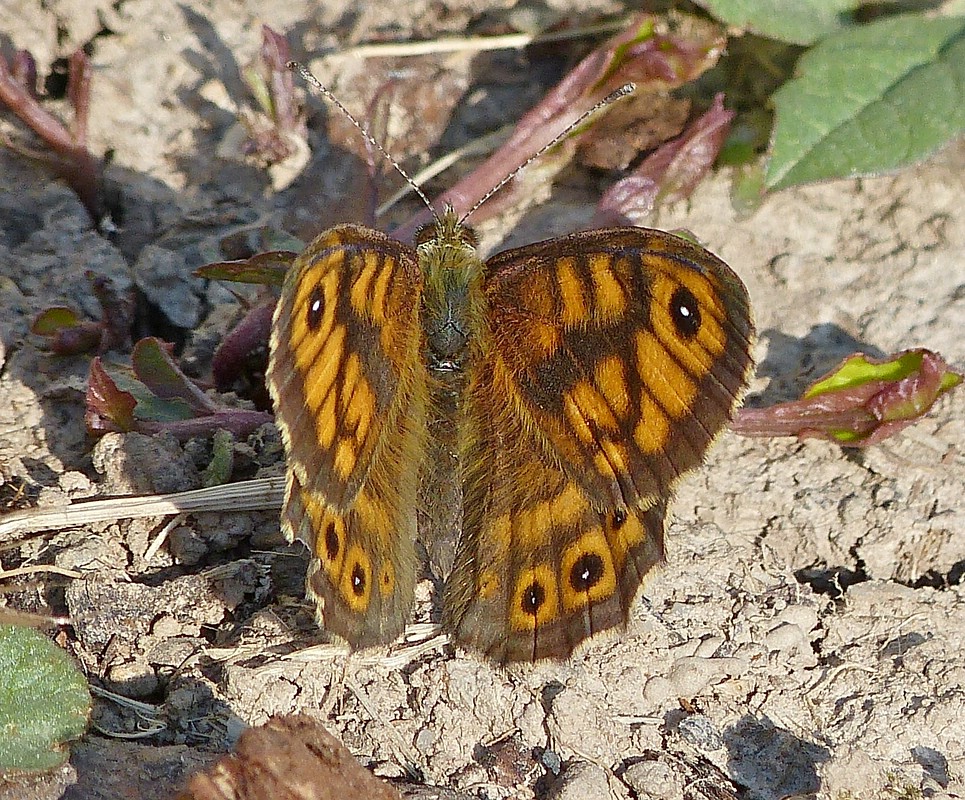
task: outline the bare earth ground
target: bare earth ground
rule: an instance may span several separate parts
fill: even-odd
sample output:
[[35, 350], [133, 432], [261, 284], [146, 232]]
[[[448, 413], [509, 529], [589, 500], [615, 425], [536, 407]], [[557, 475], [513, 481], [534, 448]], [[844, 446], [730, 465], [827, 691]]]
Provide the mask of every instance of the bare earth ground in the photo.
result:
[[[753, 441], [728, 434], [679, 492], [669, 536], [669, 565], [648, 586], [625, 634], [593, 642], [569, 662], [500, 669], [442, 646], [396, 659], [334, 656], [321, 642], [301, 593], [306, 557], [282, 542], [275, 514], [208, 514], [188, 518], [149, 564], [143, 556], [160, 520], [128, 521], [37, 536], [3, 553], [3, 567], [46, 562], [84, 573], [83, 580], [49, 579], [8, 596], [14, 607], [69, 609], [78, 635], [70, 643], [92, 682], [155, 707], [141, 717], [109, 700], [98, 700], [94, 718], [102, 731], [130, 734], [156, 725], [153, 737], [120, 739], [92, 731], [75, 749], [70, 764], [45, 784], [0, 789], [8, 797], [169, 797], [186, 773], [228, 749], [243, 727], [292, 710], [318, 714], [360, 759], [419, 797], [553, 797], [938, 798], [965, 796], [965, 508], [965, 428], [960, 395], [942, 403], [929, 418], [881, 447], [853, 454], [823, 442]], [[310, 170], [290, 190], [273, 195], [261, 172], [216, 159], [218, 142], [235, 119], [228, 99], [244, 97], [236, 71], [258, 48], [262, 21], [287, 34], [296, 54], [382, 37], [401, 40], [459, 33], [478, 15], [469, 5], [372, 4], [350, 14], [348, 5], [214, 0], [191, 9], [162, 0], [67, 3], [0, 0], [0, 41], [32, 50], [42, 68], [107, 26], [114, 34], [95, 39], [91, 148], [115, 153], [109, 176], [122, 210], [113, 239], [96, 233], [72, 193], [8, 151], [0, 153], [0, 471], [10, 486], [28, 479], [46, 506], [93, 495], [195, 488], [209, 445], [119, 435], [89, 443], [82, 422], [87, 358], [53, 358], [26, 329], [35, 312], [61, 302], [97, 315], [84, 271], [91, 268], [123, 285], [135, 282], [165, 315], [169, 339], [193, 328], [184, 359], [201, 374], [238, 307], [226, 291], [189, 276], [230, 226], [259, 219], [309, 235], [340, 219], [362, 219], [357, 160], [318, 143]], [[880, 354], [919, 345], [939, 351], [955, 366], [965, 365], [964, 148], [959, 145], [898, 176], [833, 183], [779, 194], [746, 220], [735, 217], [726, 173], [705, 182], [690, 203], [663, 212], [653, 225], [689, 228], [739, 272], [750, 290], [761, 335], [752, 404], [787, 399], [855, 348]], [[572, 57], [506, 53], [312, 64], [352, 109], [362, 109], [390, 76], [402, 85], [391, 147], [409, 166], [516, 118], [560, 76]], [[601, 187], [574, 170], [535, 211], [483, 226], [486, 248], [544, 238], [585, 225]], [[278, 437], [269, 426], [237, 449], [243, 477], [280, 473]], [[561, 12], [577, 17], [618, 7], [559, 2]]]

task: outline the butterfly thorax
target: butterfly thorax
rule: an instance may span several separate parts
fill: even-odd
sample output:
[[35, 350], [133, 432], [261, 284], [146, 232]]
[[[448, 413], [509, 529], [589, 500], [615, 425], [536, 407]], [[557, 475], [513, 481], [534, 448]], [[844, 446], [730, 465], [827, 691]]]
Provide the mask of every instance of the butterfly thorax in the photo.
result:
[[460, 222], [450, 207], [436, 222], [420, 231], [416, 238], [419, 261], [424, 277], [423, 310], [423, 324], [426, 340], [426, 359], [429, 369], [435, 373], [462, 372], [467, 361], [471, 340], [479, 333], [485, 317], [485, 302], [482, 289], [483, 264], [476, 252], [476, 236], [474, 231]]

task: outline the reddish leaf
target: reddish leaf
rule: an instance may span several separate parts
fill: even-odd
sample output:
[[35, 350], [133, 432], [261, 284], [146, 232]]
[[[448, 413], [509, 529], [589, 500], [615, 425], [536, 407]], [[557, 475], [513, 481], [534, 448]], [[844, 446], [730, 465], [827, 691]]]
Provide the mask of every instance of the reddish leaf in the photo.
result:
[[102, 349], [104, 328], [100, 324], [92, 322], [84, 322], [74, 327], [61, 330], [51, 341], [51, 351], [58, 355], [65, 356], [78, 355], [84, 353], [91, 353]]
[[593, 226], [641, 224], [658, 203], [675, 201], [687, 198], [711, 168], [726, 137], [734, 113], [723, 108], [723, 95], [718, 93], [711, 108], [691, 124], [681, 136], [663, 145], [651, 155], [630, 175], [611, 186], [603, 195], [598, 204]]
[[35, 99], [37, 96], [37, 71], [36, 62], [32, 55], [26, 50], [18, 50], [14, 56], [10, 71], [14, 79], [30, 93]]
[[183, 441], [198, 436], [207, 437], [219, 430], [229, 431], [237, 440], [248, 436], [259, 427], [271, 421], [274, 417], [266, 412], [252, 410], [227, 408], [219, 408], [215, 413], [183, 419], [169, 420], [139, 420], [136, 429], [147, 434], [168, 433]]
[[[84, 204], [94, 221], [100, 220], [102, 210], [101, 163], [87, 150], [85, 142], [89, 89], [89, 61], [80, 49], [71, 58], [70, 94], [75, 113], [74, 132], [70, 131], [55, 117], [47, 112], [36, 99], [34, 87], [23, 85], [22, 67], [15, 65], [16, 74], [11, 74], [4, 59], [0, 56], [0, 102], [6, 105], [60, 157], [49, 161], [65, 179]], [[76, 69], [78, 76], [72, 75]]]
[[236, 326], [223, 338], [212, 359], [212, 371], [216, 386], [223, 390], [230, 388], [239, 377], [246, 372], [253, 353], [263, 352], [269, 336], [276, 300], [273, 298], [252, 308]]
[[299, 150], [299, 142], [305, 142], [307, 135], [305, 120], [295, 99], [294, 79], [287, 66], [290, 56], [287, 40], [268, 26], [262, 25], [262, 44], [256, 59], [242, 70], [242, 77], [258, 104], [258, 112], [241, 113], [240, 120], [248, 136], [240, 145], [240, 154], [253, 159], [265, 168], [283, 162]]
[[103, 352], [128, 346], [136, 308], [136, 303], [133, 287], [120, 293], [112, 281], [106, 277], [88, 270], [85, 275], [91, 284], [93, 292], [101, 308], [101, 319], [100, 326], [103, 334], [100, 344], [100, 351]]
[[95, 357], [90, 366], [86, 399], [85, 421], [88, 429], [92, 434], [99, 435], [110, 432], [134, 430], [136, 425], [134, 414], [136, 401], [133, 395], [120, 389], [104, 369], [100, 357]]
[[291, 58], [289, 48], [285, 38], [272, 30], [269, 26], [263, 25], [262, 31], [263, 37], [260, 53], [260, 65], [265, 84], [269, 87], [271, 96], [271, 113], [279, 129], [289, 131], [297, 131], [302, 123], [297, 103], [295, 101], [294, 77], [287, 65]]
[[923, 349], [902, 352], [885, 359], [871, 359], [860, 353], [851, 356], [807, 390], [801, 400], [782, 403], [763, 409], [741, 409], [732, 426], [733, 430], [747, 436], [796, 436], [800, 438], [818, 437], [833, 440], [845, 446], [862, 447], [883, 441], [919, 419], [930, 410], [938, 398], [961, 383], [964, 377], [950, 369], [939, 354]]
[[90, 103], [91, 69], [90, 61], [83, 50], [78, 49], [70, 57], [68, 78], [67, 95], [74, 114], [72, 129], [75, 145], [86, 148], [88, 119]]

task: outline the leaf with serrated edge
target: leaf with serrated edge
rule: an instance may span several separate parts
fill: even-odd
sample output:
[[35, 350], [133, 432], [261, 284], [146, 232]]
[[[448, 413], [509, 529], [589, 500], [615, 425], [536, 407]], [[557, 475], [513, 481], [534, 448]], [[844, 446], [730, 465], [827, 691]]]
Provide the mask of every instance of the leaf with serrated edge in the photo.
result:
[[771, 190], [811, 181], [879, 173], [914, 163], [965, 130], [965, 18], [926, 19], [908, 14], [840, 32], [819, 43], [798, 62], [798, 75], [775, 94], [776, 122], [765, 183]]

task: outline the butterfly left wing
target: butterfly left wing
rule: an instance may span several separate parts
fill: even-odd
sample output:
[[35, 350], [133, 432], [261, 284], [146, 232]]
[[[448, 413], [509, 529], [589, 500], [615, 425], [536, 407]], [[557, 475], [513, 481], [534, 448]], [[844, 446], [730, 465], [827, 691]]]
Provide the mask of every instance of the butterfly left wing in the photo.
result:
[[358, 648], [388, 642], [401, 632], [410, 612], [417, 569], [415, 546], [419, 470], [425, 447], [426, 372], [422, 359], [421, 305], [422, 277], [416, 252], [376, 231], [347, 224], [324, 232], [297, 258], [287, 276], [274, 317], [267, 380], [287, 454], [288, 480], [281, 524], [289, 539], [304, 540], [313, 554], [307, 591], [317, 602], [321, 625]]
[[585, 232], [498, 254], [488, 262], [485, 289], [487, 320], [467, 389], [463, 534], [444, 603], [445, 622], [456, 641], [482, 650], [500, 661], [565, 656], [588, 635], [624, 622], [641, 580], [663, 556], [663, 527], [667, 503], [678, 477], [700, 463], [709, 444], [732, 416], [749, 377], [752, 330], [746, 289], [724, 263], [690, 242], [656, 230], [623, 228]]

